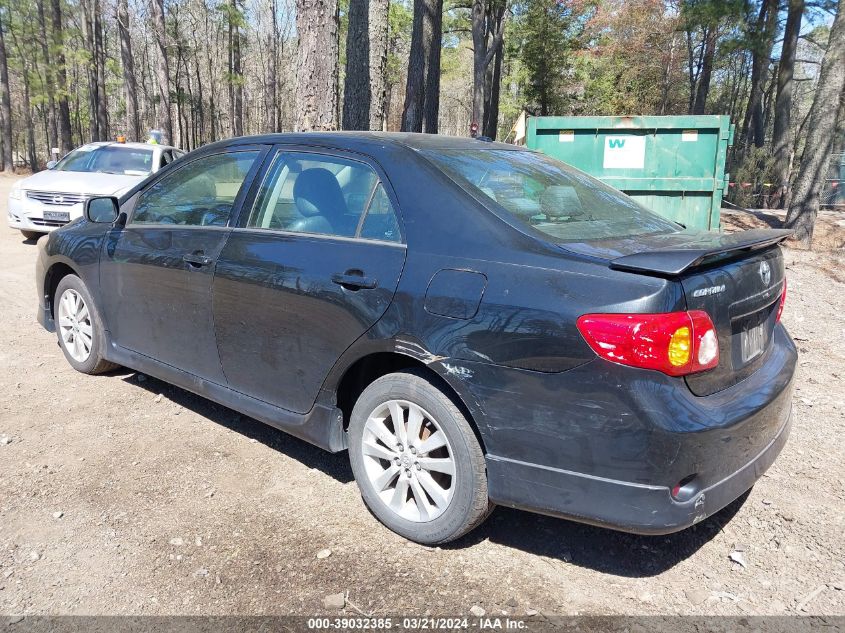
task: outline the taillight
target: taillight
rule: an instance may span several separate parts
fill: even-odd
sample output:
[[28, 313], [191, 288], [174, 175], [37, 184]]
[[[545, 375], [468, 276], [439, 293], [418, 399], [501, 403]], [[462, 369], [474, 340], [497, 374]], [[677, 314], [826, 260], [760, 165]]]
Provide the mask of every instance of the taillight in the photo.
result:
[[660, 371], [672, 376], [680, 376], [707, 370], [717, 366], [719, 361], [718, 339], [713, 323], [706, 312], [699, 310], [652, 314], [587, 314], [578, 318], [577, 327], [584, 338], [596, 354], [607, 360], [625, 365]]
[[780, 322], [781, 318], [784, 308], [787, 292], [787, 280], [784, 276], [783, 283], [783, 287], [777, 312], [776, 317], [776, 323]]

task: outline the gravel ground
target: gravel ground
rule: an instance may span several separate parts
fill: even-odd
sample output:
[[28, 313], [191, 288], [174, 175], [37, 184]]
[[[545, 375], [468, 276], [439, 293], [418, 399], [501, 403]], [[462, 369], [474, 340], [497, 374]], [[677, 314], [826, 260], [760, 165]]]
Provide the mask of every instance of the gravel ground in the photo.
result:
[[[845, 277], [842, 254], [787, 251], [789, 294], [784, 320], [800, 347], [794, 431], [780, 458], [747, 497], [690, 530], [667, 537], [640, 537], [499, 508], [485, 525], [457, 543], [437, 549], [410, 544], [383, 528], [363, 507], [345, 454], [331, 455], [210, 402], [156, 380], [125, 370], [96, 378], [77, 374], [65, 361], [53, 337], [36, 324], [33, 270], [36, 246], [5, 226], [0, 228], [0, 433], [0, 614], [468, 614], [484, 609], [488, 615], [615, 614], [845, 614], [845, 468], [845, 336]], [[0, 198], [4, 206], [11, 179], [0, 177]]]

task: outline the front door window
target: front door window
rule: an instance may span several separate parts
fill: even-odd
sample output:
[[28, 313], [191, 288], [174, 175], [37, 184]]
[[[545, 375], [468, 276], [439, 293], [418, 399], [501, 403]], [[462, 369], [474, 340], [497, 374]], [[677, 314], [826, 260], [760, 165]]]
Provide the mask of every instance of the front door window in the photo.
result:
[[135, 208], [131, 223], [147, 225], [205, 226], [226, 226], [233, 209], [234, 202], [242, 185], [260, 152], [253, 150], [210, 155], [192, 161], [154, 183], [141, 193]]

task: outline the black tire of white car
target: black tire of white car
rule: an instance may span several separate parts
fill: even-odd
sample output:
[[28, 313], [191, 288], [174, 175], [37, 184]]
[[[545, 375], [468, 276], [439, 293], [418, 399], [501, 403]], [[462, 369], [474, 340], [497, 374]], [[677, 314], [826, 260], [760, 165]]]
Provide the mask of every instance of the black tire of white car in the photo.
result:
[[[83, 281], [75, 275], [69, 274], [61, 279], [54, 294], [53, 309], [57, 335], [59, 344], [69, 364], [79, 372], [87, 374], [100, 374], [116, 368], [118, 365], [104, 359], [102, 353], [103, 344], [105, 339], [101, 319], [96, 305]], [[92, 332], [92, 340], [89, 355], [84, 361], [75, 360], [67, 348], [62, 336], [59, 320], [59, 303], [66, 290], [73, 290], [79, 294], [88, 310]]]
[[[479, 442], [468, 421], [454, 401], [420, 371], [408, 370], [383, 376], [372, 383], [364, 390], [354, 406], [348, 431], [350, 462], [363, 499], [370, 510], [385, 526], [408, 539], [426, 545], [442, 544], [459, 538], [483, 522], [494, 508], [488, 497], [485, 458]], [[409, 520], [394, 512], [379, 496], [367, 473], [363, 448], [365, 426], [370, 415], [389, 401], [403, 401], [415, 404], [430, 415], [447, 438], [454, 463], [454, 490], [445, 511], [434, 519], [425, 522]], [[404, 476], [400, 468], [399, 478]]]
[[44, 234], [36, 231], [22, 230], [20, 231], [25, 240], [36, 240]]

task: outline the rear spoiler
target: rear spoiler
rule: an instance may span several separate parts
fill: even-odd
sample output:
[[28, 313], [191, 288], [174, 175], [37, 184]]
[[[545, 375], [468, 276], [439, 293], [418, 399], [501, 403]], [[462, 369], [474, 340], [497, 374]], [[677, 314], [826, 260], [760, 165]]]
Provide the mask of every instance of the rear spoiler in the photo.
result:
[[617, 270], [640, 272], [669, 276], [678, 275], [692, 268], [703, 265], [726, 256], [763, 249], [783, 241], [792, 235], [793, 231], [788, 229], [754, 229], [730, 234], [720, 234], [717, 240], [710, 239], [706, 245], [697, 246], [694, 242], [679, 248], [656, 249], [624, 256], [611, 260], [610, 267]]

